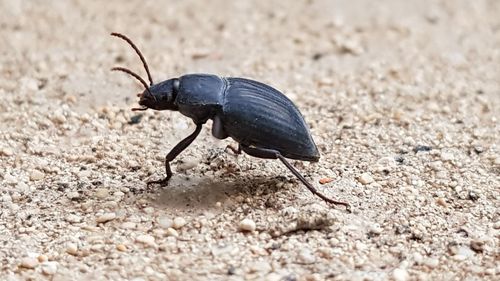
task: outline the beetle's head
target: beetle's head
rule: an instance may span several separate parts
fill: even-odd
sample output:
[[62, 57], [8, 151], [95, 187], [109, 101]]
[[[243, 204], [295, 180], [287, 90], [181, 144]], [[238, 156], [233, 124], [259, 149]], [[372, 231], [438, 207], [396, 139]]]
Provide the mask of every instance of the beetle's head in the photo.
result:
[[129, 69], [121, 67], [115, 67], [111, 69], [114, 71], [122, 71], [132, 76], [140, 82], [144, 86], [145, 90], [137, 95], [140, 99], [138, 104], [143, 107], [131, 109], [134, 111], [141, 111], [149, 109], [149, 108], [157, 110], [176, 110], [177, 108], [174, 102], [179, 88], [179, 80], [175, 78], [171, 79], [155, 84], [154, 84], [147, 64], [142, 54], [133, 42], [129, 38], [122, 34], [118, 33], [111, 33], [111, 35], [124, 40], [132, 47], [140, 58], [146, 71], [150, 83], [148, 85], [142, 77]]
[[138, 95], [140, 98], [139, 103], [142, 107], [140, 110], [143, 108], [149, 108], [157, 110], [177, 110], [177, 106], [174, 102], [179, 88], [179, 80], [176, 78], [174, 78], [155, 84], [148, 88]]

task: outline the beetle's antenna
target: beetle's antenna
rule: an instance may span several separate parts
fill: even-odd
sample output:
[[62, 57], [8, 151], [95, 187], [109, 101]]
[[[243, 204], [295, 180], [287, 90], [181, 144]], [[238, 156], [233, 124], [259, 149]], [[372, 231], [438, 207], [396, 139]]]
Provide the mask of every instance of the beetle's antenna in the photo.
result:
[[115, 71], [119, 71], [124, 72], [132, 76], [136, 79], [141, 82], [141, 83], [145, 88], [145, 89], [152, 98], [156, 101], [156, 99], [154, 95], [150, 92], [149, 87], [145, 81], [137, 74], [130, 70], [126, 68], [120, 67], [115, 67], [110, 70]]
[[141, 83], [149, 93], [148, 87], [149, 88], [148, 84], [137, 74], [130, 70], [126, 68], [120, 67], [114, 67], [110, 70], [115, 71], [119, 71], [124, 72], [132, 76], [137, 79], [137, 80], [141, 82]]
[[151, 87], [153, 84], [153, 80], [151, 75], [149, 69], [148, 65], [144, 57], [140, 51], [137, 47], [132, 41], [131, 39], [124, 35], [119, 33], [113, 32], [111, 35], [122, 39], [128, 43], [135, 51], [140, 58], [147, 73], [150, 84]]

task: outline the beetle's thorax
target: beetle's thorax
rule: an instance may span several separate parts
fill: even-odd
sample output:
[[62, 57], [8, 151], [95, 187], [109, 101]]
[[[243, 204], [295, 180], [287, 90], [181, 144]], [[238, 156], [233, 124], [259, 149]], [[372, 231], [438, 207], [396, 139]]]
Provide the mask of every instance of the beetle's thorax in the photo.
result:
[[203, 74], [190, 74], [179, 77], [179, 90], [175, 99], [175, 103], [182, 114], [193, 119], [194, 123], [203, 123], [212, 118], [220, 110], [224, 100], [224, 93], [227, 85], [225, 79], [222, 78], [215, 75]]

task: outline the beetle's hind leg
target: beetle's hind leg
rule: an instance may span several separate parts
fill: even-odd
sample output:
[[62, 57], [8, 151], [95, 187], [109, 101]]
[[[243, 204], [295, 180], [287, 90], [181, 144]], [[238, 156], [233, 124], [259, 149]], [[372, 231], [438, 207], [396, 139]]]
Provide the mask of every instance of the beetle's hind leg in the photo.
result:
[[170, 162], [172, 161], [184, 150], [194, 141], [199, 134], [202, 128], [202, 124], [197, 124], [194, 132], [190, 135], [177, 144], [167, 155], [165, 159], [166, 178], [154, 181], [148, 181], [147, 184], [148, 186], [152, 184], [159, 184], [162, 186], [167, 186], [168, 182], [172, 176], [172, 172], [170, 166]]
[[344, 202], [337, 201], [330, 198], [321, 193], [300, 174], [278, 151], [270, 149], [266, 149], [253, 147], [243, 145], [239, 145], [241, 149], [248, 154], [255, 157], [267, 159], [279, 159], [299, 180], [315, 195], [319, 197], [325, 201], [332, 204], [343, 205], [349, 210], [350, 208], [349, 204]]

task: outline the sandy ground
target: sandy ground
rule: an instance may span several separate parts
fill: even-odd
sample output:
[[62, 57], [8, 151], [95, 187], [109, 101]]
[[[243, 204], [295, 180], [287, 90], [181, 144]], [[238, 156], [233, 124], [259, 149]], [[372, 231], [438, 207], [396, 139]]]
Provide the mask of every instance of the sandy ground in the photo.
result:
[[[200, 1], [31, 1], [1, 0], [0, 5], [0, 208], [0, 279], [5, 280], [365, 280], [498, 280], [500, 273], [499, 253], [500, 133], [500, 1], [493, 1]], [[210, 134], [210, 121], [194, 144], [172, 164], [176, 172], [168, 188], [146, 188], [144, 181], [164, 176], [163, 158], [171, 147], [194, 130], [190, 120], [175, 112], [131, 112], [141, 87], [126, 75], [108, 71], [114, 65], [128, 66], [145, 77], [142, 66], [129, 46], [107, 34], [113, 31], [126, 33], [137, 42], [150, 64], [155, 82], [193, 72], [247, 77], [262, 81], [281, 90], [300, 107], [323, 157], [319, 163], [293, 162], [324, 194], [352, 204], [352, 213], [327, 205], [301, 185], [278, 161], [267, 161], [223, 152], [231, 140], [217, 141]], [[319, 184], [321, 178], [333, 178], [331, 183]]]

